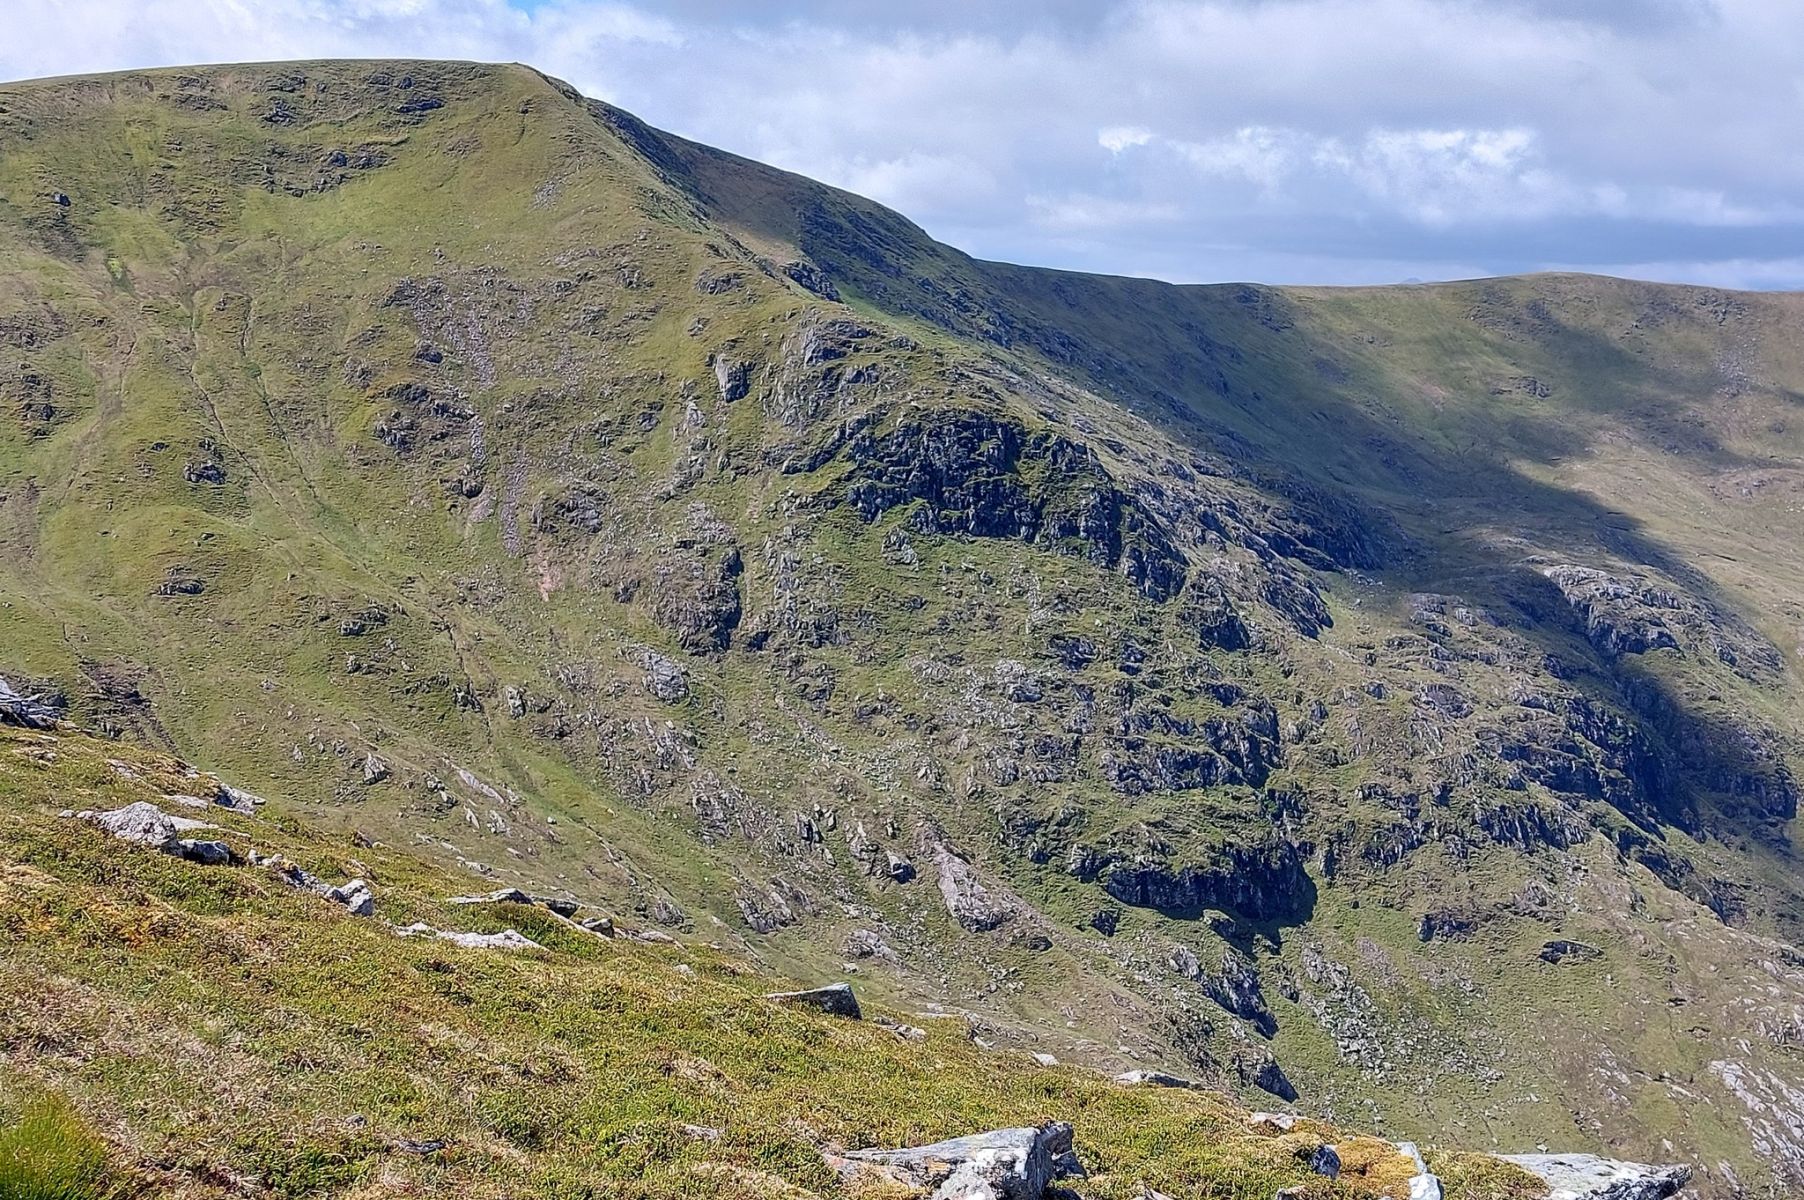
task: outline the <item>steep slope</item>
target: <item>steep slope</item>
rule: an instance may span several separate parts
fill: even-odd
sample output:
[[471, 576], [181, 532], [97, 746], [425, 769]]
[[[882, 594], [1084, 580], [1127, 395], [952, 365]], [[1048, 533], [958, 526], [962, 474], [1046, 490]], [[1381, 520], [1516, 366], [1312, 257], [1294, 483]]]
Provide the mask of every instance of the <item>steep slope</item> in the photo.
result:
[[[1138, 1085], [979, 1046], [964, 1022], [867, 1011], [849, 1019], [765, 997], [773, 982], [734, 955], [602, 922], [602, 935], [523, 895], [444, 899], [457, 882], [398, 848], [333, 838], [270, 806], [226, 807], [212, 800], [225, 786], [168, 756], [70, 731], [0, 730], [0, 1048], [0, 1114], [16, 1113], [31, 1093], [66, 1088], [88, 1128], [107, 1132], [105, 1171], [31, 1192], [15, 1167], [49, 1148], [0, 1143], [0, 1186], [10, 1195], [207, 1197], [240, 1195], [745, 1197], [904, 1194], [883, 1179], [855, 1174], [843, 1152], [1067, 1119], [1090, 1196], [1140, 1197], [1148, 1186], [1172, 1194], [1373, 1198], [1392, 1195], [1414, 1166], [1388, 1142], [1303, 1121], [1283, 1129], [1198, 1089]], [[110, 813], [167, 805], [234, 860], [198, 863], [124, 840], [54, 805]], [[1427, 1159], [1456, 1200], [1523, 1200], [1539, 1193], [1531, 1176], [1487, 1156], [1432, 1150]], [[350, 911], [295, 881], [359, 871], [368, 907]], [[1335, 1183], [1319, 1173], [1325, 1145], [1338, 1169]]]
[[991, 1039], [1102, 1065], [1163, 1061], [1390, 1133], [1517, 1151], [1543, 1142], [1694, 1162], [1712, 1195], [1804, 1183], [1796, 820], [1799, 671], [1800, 300], [1562, 277], [1362, 291], [1176, 287], [973, 262], [869, 202], [666, 136], [522, 67], [340, 62], [139, 73], [0, 88], [1, 675], [313, 813], [495, 878], [554, 887], [718, 940], [798, 978], [852, 961], [874, 996], [977, 1013]]

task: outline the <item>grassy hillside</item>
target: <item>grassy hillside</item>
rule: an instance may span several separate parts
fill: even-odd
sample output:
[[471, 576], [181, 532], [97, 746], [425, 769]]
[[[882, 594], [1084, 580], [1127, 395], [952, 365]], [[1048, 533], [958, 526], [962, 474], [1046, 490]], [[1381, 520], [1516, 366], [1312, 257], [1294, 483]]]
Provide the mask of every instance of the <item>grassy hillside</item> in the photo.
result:
[[1780, 1194], [1804, 1180], [1796, 822], [1801, 584], [1798, 300], [1560, 276], [1393, 289], [1186, 288], [974, 262], [870, 202], [663, 135], [526, 68], [437, 63], [303, 63], [145, 72], [0, 86], [0, 677], [101, 731], [166, 748], [271, 799], [324, 836], [403, 847], [468, 891], [509, 884], [566, 895], [797, 980], [846, 974], [877, 1005], [970, 1013], [991, 1045], [1108, 1069], [1159, 1064], [1356, 1128], [1485, 1150], [1584, 1149], [1696, 1164], [1705, 1194]]
[[[848, 1021], [763, 998], [777, 984], [736, 955], [706, 945], [595, 936], [533, 904], [446, 905], [444, 897], [463, 883], [395, 848], [330, 838], [284, 812], [204, 812], [237, 853], [277, 854], [327, 878], [356, 870], [377, 892], [375, 914], [355, 917], [253, 865], [204, 866], [117, 841], [57, 808], [106, 809], [217, 786], [170, 757], [81, 735], [0, 730], [0, 1012], [5, 1013], [0, 1109], [37, 1111], [35, 1146], [0, 1143], [0, 1190], [27, 1197], [24, 1163], [63, 1166], [68, 1195], [793, 1196], [883, 1193], [838, 1180], [822, 1150], [916, 1144], [982, 1129], [1065, 1118], [1074, 1124], [1090, 1196], [1137, 1197], [1149, 1186], [1177, 1196], [1263, 1197], [1291, 1185], [1310, 1198], [1391, 1196], [1413, 1168], [1385, 1142], [1316, 1125], [1262, 1133], [1225, 1097], [1204, 1092], [1119, 1085], [1081, 1067], [1043, 1067], [1023, 1053], [985, 1051], [964, 1019], [930, 1019], [904, 1038], [911, 1012]], [[1527, 1179], [1495, 1160], [1454, 1153], [1431, 1156], [1462, 1198], [1532, 1195]], [[420, 920], [450, 930], [523, 932], [540, 950], [467, 949], [395, 932]], [[1352, 1169], [1333, 1183], [1307, 1170], [1307, 1155], [1323, 1143], [1339, 1145]], [[62, 1149], [84, 1132], [106, 1149], [103, 1169], [67, 1170]]]

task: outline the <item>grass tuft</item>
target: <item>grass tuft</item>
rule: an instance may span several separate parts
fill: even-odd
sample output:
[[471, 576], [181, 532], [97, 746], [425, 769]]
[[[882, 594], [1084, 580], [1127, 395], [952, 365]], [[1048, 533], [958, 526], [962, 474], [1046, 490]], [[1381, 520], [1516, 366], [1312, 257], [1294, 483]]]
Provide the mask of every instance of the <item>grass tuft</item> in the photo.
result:
[[27, 1097], [0, 1131], [0, 1200], [106, 1200], [119, 1194], [108, 1168], [108, 1150], [105, 1142], [63, 1096], [55, 1093], [43, 1093]]

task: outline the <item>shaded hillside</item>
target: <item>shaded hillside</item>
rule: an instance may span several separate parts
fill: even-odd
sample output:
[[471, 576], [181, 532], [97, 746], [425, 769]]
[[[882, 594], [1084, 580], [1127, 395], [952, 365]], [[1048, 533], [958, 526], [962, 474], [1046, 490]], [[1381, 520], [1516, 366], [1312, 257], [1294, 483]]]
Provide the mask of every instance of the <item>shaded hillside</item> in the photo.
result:
[[973, 262], [869, 202], [660, 134], [523, 67], [334, 62], [153, 72], [0, 87], [0, 675], [104, 728], [161, 743], [313, 815], [504, 883], [558, 888], [803, 977], [853, 967], [878, 999], [970, 1011], [990, 1040], [1102, 1066], [1159, 1063], [1384, 1132], [1512, 1151], [1544, 1142], [1695, 1162], [1715, 1195], [1804, 1181], [1796, 860], [1800, 433], [1796, 299], [1559, 277], [1392, 289], [1182, 288]]

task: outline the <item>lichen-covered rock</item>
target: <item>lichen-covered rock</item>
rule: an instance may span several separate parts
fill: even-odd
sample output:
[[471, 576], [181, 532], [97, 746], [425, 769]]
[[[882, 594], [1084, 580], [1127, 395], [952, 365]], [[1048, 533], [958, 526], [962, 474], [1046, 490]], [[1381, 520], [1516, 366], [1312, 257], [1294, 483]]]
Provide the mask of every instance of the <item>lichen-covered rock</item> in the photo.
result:
[[196, 830], [217, 828], [209, 823], [169, 814], [149, 802], [138, 801], [115, 810], [105, 811], [82, 811], [73, 815], [96, 826], [117, 839], [153, 849], [203, 865], [230, 865], [234, 860], [234, 854], [226, 843], [220, 840], [184, 838], [181, 834]]
[[983, 884], [970, 864], [949, 847], [942, 844], [934, 849], [939, 889], [947, 910], [962, 927], [971, 932], [985, 932], [1003, 925], [1016, 915], [1016, 906], [1005, 897], [995, 894]]
[[850, 984], [841, 982], [816, 988], [797, 991], [769, 993], [765, 998], [781, 1003], [801, 1005], [816, 1008], [825, 1013], [854, 1020], [861, 1020], [862, 1012]]
[[1592, 1155], [1529, 1154], [1499, 1156], [1544, 1180], [1549, 1189], [1547, 1200], [1664, 1200], [1677, 1194], [1690, 1179], [1690, 1168], [1683, 1165], [1653, 1165], [1607, 1159]]
[[396, 933], [404, 937], [429, 936], [471, 949], [544, 950], [543, 946], [510, 927], [498, 933], [485, 933], [439, 930], [422, 922], [396, 929]]
[[1074, 1153], [1072, 1127], [1065, 1122], [1050, 1122], [1041, 1126], [997, 1130], [910, 1149], [850, 1151], [833, 1162], [845, 1177], [854, 1178], [861, 1169], [869, 1169], [903, 1186], [924, 1190], [932, 1187], [932, 1200], [1042, 1200], [1049, 1185], [1057, 1179], [1085, 1174]]

